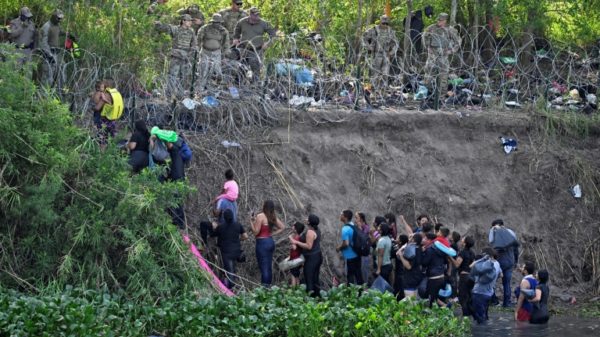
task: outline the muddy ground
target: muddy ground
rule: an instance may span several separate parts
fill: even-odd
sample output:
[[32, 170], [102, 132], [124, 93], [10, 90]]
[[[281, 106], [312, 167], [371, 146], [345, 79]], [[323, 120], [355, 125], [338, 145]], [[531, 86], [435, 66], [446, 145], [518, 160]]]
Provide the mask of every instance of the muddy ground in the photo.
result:
[[[248, 132], [227, 140], [239, 142], [242, 146], [225, 148], [221, 143], [224, 137], [208, 133], [191, 137], [195, 154], [194, 164], [188, 171], [188, 178], [199, 190], [187, 206], [189, 225], [194, 226], [207, 215], [209, 200], [220, 192], [223, 171], [230, 166], [235, 169], [240, 187], [240, 216], [246, 225], [251, 210], [259, 211], [264, 199], [275, 199], [280, 206], [280, 213], [288, 225], [312, 212], [321, 217], [325, 255], [322, 278], [327, 286], [342, 275], [342, 261], [335, 252], [341, 225], [338, 219], [341, 210], [348, 208], [365, 212], [370, 220], [387, 212], [402, 214], [411, 222], [421, 213], [429, 214], [463, 235], [473, 235], [478, 242], [477, 251], [484, 247], [491, 221], [500, 218], [519, 235], [522, 243], [521, 261], [534, 260], [540, 268], [549, 268], [557, 297], [589, 296], [600, 289], [600, 207], [600, 179], [599, 136], [594, 132], [585, 137], [564, 136], [538, 114], [521, 110], [489, 111], [456, 110], [439, 112], [410, 110], [381, 109], [366, 113], [343, 109], [298, 111], [281, 108], [279, 121], [272, 127]], [[253, 239], [244, 244], [249, 260], [239, 267], [245, 286], [252, 287], [259, 279], [254, 253]], [[506, 155], [500, 143], [500, 135], [518, 140], [518, 151]], [[278, 262], [288, 254], [287, 232], [279, 237], [275, 258]], [[583, 196], [580, 200], [573, 197], [569, 189], [576, 184], [581, 184]], [[285, 275], [275, 268], [275, 283], [285, 283]]]

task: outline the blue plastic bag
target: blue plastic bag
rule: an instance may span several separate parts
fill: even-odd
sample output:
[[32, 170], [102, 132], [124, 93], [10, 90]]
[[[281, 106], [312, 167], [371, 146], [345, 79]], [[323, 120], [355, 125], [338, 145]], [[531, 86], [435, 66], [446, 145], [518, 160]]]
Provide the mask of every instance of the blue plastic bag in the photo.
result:
[[213, 108], [214, 107], [218, 107], [220, 103], [219, 102], [214, 96], [207, 96], [202, 99], [202, 103], [204, 106]]

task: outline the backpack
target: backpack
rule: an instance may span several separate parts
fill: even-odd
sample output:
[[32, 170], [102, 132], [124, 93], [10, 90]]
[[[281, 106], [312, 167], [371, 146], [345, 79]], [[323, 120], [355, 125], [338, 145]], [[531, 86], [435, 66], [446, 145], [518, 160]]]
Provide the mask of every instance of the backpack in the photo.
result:
[[516, 237], [506, 228], [500, 225], [500, 227], [492, 229], [494, 233], [494, 239], [491, 243], [493, 248], [498, 249], [504, 249], [511, 246], [515, 245], [517, 242]]
[[353, 231], [352, 241], [349, 243], [352, 249], [357, 255], [362, 256], [368, 256], [370, 252], [370, 246], [368, 240], [367, 235], [361, 231], [357, 230], [355, 226], [345, 225], [351, 227]]
[[155, 141], [155, 143], [154, 147], [151, 151], [151, 155], [152, 155], [154, 161], [163, 162], [165, 162], [169, 157], [169, 153], [164, 142], [160, 139], [158, 137]]
[[488, 284], [494, 281], [496, 275], [496, 271], [493, 262], [487, 257], [476, 262], [472, 268], [471, 273], [471, 277], [479, 282], [483, 284]]

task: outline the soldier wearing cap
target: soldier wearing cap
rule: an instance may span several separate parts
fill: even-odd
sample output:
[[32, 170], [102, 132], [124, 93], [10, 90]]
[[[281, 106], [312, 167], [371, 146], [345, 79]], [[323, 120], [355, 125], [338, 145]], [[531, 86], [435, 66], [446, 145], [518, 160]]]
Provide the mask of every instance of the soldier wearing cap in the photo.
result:
[[182, 15], [187, 14], [191, 16], [192, 20], [192, 29], [193, 27], [195, 33], [197, 33], [202, 26], [203, 26], [205, 21], [205, 17], [204, 15], [199, 8], [198, 4], [193, 4], [188, 7], [183, 9], [178, 10], [177, 13], [180, 16], [184, 16]]
[[43, 59], [41, 63], [41, 83], [54, 87], [55, 81], [59, 79], [60, 59], [59, 54], [61, 49], [60, 36], [65, 34], [61, 29], [60, 24], [64, 18], [64, 14], [60, 9], [56, 9], [52, 14], [50, 20], [43, 25], [40, 30], [38, 45], [39, 50]]
[[380, 19], [380, 24], [368, 30], [364, 33], [362, 41], [365, 48], [371, 54], [369, 67], [371, 72], [371, 76], [375, 90], [381, 93], [387, 86], [391, 61], [395, 56], [398, 49], [398, 42], [395, 31], [389, 25], [389, 16], [383, 15]]
[[449, 60], [449, 55], [457, 52], [460, 46], [461, 41], [456, 30], [452, 27], [447, 27], [447, 22], [449, 15], [445, 13], [440, 13], [437, 19], [437, 23], [427, 27], [424, 33], [423, 39], [428, 51], [428, 55], [425, 67], [425, 85], [429, 88], [433, 98], [438, 101], [434, 101], [434, 107], [438, 107], [440, 95], [447, 93], [448, 77], [450, 65]]
[[25, 7], [21, 7], [19, 17], [10, 21], [8, 33], [9, 33], [9, 41], [14, 44], [21, 54], [23, 54], [22, 63], [29, 61], [31, 58], [31, 52], [34, 46], [34, 41], [36, 29], [32, 18], [33, 16], [29, 8]]
[[222, 15], [215, 13], [209, 23], [205, 25], [199, 30], [197, 38], [199, 47], [201, 51], [199, 67], [200, 71], [200, 90], [204, 90], [209, 76], [214, 75], [219, 79], [222, 77], [221, 64], [222, 56], [225, 52], [228, 46], [229, 40], [229, 35], [227, 29], [222, 26], [223, 20]]
[[235, 32], [235, 28], [238, 21], [248, 16], [248, 13], [242, 9], [243, 4], [243, 0], [232, 0], [231, 8], [226, 8], [218, 12], [223, 17], [223, 25], [228, 31], [230, 39], [229, 43], [232, 44], [232, 40]]
[[240, 48], [241, 60], [244, 64], [248, 65], [252, 71], [252, 77], [255, 82], [260, 77], [260, 73], [262, 61], [261, 59], [264, 51], [268, 46], [268, 42], [264, 40], [264, 35], [267, 34], [272, 38], [276, 37], [277, 30], [268, 22], [260, 18], [260, 12], [258, 8], [252, 7], [249, 11], [250, 15], [240, 20], [236, 25], [234, 32], [234, 37], [233, 44]]
[[193, 53], [197, 48], [196, 37], [192, 25], [192, 17], [188, 14], [182, 15], [180, 25], [163, 24], [159, 21], [155, 21], [155, 27], [158, 31], [169, 34], [172, 38], [172, 48], [169, 54], [170, 61], [169, 70], [169, 83], [167, 95], [169, 96], [175, 94], [180, 93], [182, 88], [187, 88], [190, 81], [189, 76], [191, 72], [191, 68]]

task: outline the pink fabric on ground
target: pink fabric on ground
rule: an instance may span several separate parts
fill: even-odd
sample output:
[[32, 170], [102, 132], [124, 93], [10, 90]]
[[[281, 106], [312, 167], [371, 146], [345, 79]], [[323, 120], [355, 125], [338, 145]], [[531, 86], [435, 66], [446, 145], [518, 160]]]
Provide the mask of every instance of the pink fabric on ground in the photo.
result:
[[213, 278], [213, 282], [222, 293], [228, 296], [234, 296], [234, 293], [229, 290], [214, 273], [197, 248], [191, 241], [188, 235], [183, 235], [184, 242], [190, 244], [190, 250], [195, 257], [197, 258], [198, 262], [203, 269]]
[[234, 180], [230, 180], [225, 182], [223, 189], [225, 190], [225, 193], [218, 196], [217, 199], [225, 198], [230, 201], [236, 201], [238, 197], [239, 193], [239, 188], [237, 182]]

